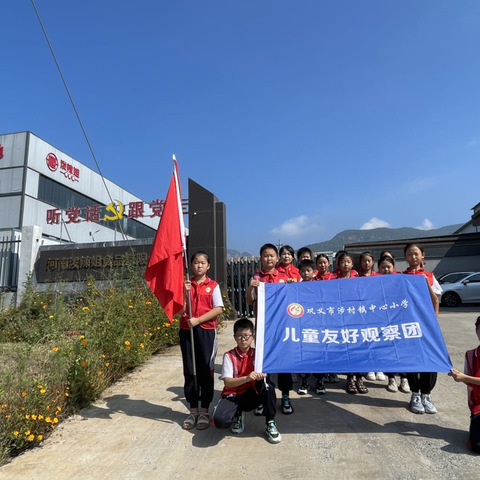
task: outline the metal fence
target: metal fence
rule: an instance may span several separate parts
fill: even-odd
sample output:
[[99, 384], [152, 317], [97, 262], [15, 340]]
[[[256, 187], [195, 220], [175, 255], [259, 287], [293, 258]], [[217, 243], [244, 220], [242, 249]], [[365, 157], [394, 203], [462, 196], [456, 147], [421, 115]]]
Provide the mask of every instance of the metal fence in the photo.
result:
[[229, 300], [234, 311], [240, 316], [253, 316], [253, 308], [246, 303], [246, 291], [253, 276], [257, 269], [259, 269], [260, 262], [258, 257], [239, 257], [235, 258], [230, 258], [227, 262], [227, 290]]
[[12, 232], [7, 234], [3, 232], [0, 237], [0, 291], [16, 291], [18, 284], [18, 273], [19, 257], [21, 242], [21, 236], [19, 232]]

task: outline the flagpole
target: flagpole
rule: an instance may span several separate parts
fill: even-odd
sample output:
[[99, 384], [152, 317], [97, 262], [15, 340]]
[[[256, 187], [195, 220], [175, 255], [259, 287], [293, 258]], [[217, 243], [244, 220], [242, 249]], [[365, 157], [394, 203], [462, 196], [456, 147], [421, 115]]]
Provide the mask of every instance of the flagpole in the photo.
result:
[[[173, 156], [175, 176], [177, 184], [177, 198], [179, 215], [181, 216], [180, 222], [182, 231], [181, 233], [182, 237], [183, 251], [184, 269], [187, 281], [190, 282], [190, 278], [188, 270], [188, 259], [186, 245], [186, 238], [183, 219], [183, 213], [181, 193], [177, 162], [174, 154]], [[190, 327], [190, 331], [191, 349], [194, 384], [195, 390], [198, 391], [197, 373], [195, 352], [194, 337], [193, 327]], [[191, 301], [191, 290], [187, 290], [187, 301], [188, 313], [191, 319], [192, 314]]]

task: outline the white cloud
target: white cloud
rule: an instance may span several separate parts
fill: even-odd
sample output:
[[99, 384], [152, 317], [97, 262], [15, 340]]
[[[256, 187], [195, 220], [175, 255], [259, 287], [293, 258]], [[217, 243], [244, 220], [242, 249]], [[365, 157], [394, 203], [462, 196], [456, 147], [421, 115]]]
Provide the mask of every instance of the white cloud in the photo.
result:
[[360, 228], [360, 230], [368, 230], [378, 228], [391, 228], [391, 225], [387, 222], [383, 220], [379, 219], [375, 217], [372, 217], [369, 221], [363, 224]]
[[416, 228], [418, 229], [425, 230], [430, 230], [434, 228], [434, 224], [428, 219], [426, 217], [423, 221], [421, 226], [417, 226]]
[[270, 230], [270, 234], [281, 236], [294, 237], [299, 236], [317, 229], [317, 225], [306, 215], [300, 215], [300, 216], [289, 219], [284, 222], [280, 226], [273, 228], [275, 229]]

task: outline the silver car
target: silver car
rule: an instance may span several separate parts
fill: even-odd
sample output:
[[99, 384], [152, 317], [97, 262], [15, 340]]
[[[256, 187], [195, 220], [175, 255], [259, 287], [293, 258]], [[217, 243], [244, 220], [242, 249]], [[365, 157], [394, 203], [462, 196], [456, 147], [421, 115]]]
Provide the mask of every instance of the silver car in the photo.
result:
[[462, 303], [480, 303], [480, 272], [455, 272], [444, 275], [438, 279], [442, 287], [443, 291], [440, 299], [442, 305], [449, 307], [454, 307]]

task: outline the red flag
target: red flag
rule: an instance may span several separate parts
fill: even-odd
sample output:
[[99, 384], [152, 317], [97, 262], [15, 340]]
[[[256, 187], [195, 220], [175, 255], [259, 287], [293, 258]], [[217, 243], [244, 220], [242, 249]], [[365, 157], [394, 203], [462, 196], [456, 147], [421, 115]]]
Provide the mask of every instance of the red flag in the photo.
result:
[[185, 241], [185, 229], [183, 219], [180, 185], [176, 160], [174, 155], [174, 170], [167, 195], [162, 215], [153, 245], [145, 275], [147, 283], [163, 308], [168, 318], [172, 321], [173, 316], [184, 307], [184, 263]]

